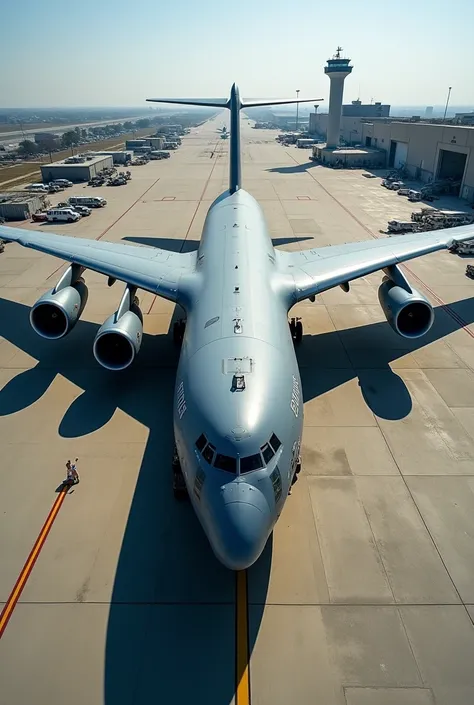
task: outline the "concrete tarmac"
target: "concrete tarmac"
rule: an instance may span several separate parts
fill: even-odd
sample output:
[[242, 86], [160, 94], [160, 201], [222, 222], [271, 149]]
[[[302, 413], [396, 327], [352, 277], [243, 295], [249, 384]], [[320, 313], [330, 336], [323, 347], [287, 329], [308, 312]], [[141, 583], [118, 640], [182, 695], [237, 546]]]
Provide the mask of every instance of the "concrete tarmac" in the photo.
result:
[[[436, 321], [428, 336], [413, 343], [396, 336], [386, 322], [376, 296], [381, 273], [356, 281], [347, 295], [338, 288], [292, 310], [303, 319], [305, 334], [298, 351], [305, 401], [303, 470], [261, 559], [248, 572], [250, 702], [254, 705], [466, 705], [474, 703], [474, 327], [474, 284], [464, 276], [466, 260], [443, 252], [409, 263], [406, 274], [436, 307]], [[59, 260], [9, 244], [0, 258], [0, 601], [5, 604], [56, 497], [68, 458], [79, 457], [80, 482], [66, 497], [0, 642], [0, 705], [148, 705], [152, 702], [226, 704], [236, 702], [235, 576], [217, 563], [189, 504], [174, 501], [171, 485], [172, 401], [177, 355], [170, 332], [177, 310], [170, 304], [141, 291], [146, 336], [135, 367], [121, 374], [106, 373], [93, 359], [92, 342], [98, 327], [120, 302], [121, 284], [108, 288], [106, 278], [88, 271], [89, 300], [82, 319], [68, 338], [54, 343], [37, 338], [28, 323], [29, 306], [58, 280], [66, 266]], [[242, 120], [244, 187], [260, 201], [276, 244], [290, 250], [380, 237], [388, 219], [408, 217], [414, 206], [358, 171], [333, 171], [308, 162], [308, 151], [277, 145], [274, 132], [255, 130]], [[132, 181], [125, 187], [94, 189], [80, 185], [52, 198], [55, 203], [73, 194], [104, 195], [109, 205], [72, 225], [21, 224], [26, 228], [115, 241], [127, 240], [185, 251], [196, 247], [210, 203], [228, 184], [228, 144], [215, 132], [227, 117], [220, 116], [188, 134], [172, 159], [132, 168]]]

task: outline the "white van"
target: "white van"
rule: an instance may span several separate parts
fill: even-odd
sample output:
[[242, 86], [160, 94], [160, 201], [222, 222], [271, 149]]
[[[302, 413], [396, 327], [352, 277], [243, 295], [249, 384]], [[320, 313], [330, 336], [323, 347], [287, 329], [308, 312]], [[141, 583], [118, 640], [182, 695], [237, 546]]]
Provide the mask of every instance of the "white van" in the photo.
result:
[[106, 206], [107, 202], [103, 197], [87, 196], [79, 196], [75, 197], [70, 197], [67, 202], [72, 206], [84, 206], [97, 208]]
[[75, 222], [81, 218], [81, 215], [75, 211], [71, 208], [54, 208], [47, 211], [47, 218], [48, 222]]
[[50, 182], [54, 185], [57, 185], [65, 188], [73, 186], [73, 182], [69, 180], [65, 179], [56, 179]]
[[46, 185], [42, 183], [34, 183], [27, 186], [26, 185], [25, 190], [31, 191], [42, 192], [47, 193], [49, 189], [48, 185]]

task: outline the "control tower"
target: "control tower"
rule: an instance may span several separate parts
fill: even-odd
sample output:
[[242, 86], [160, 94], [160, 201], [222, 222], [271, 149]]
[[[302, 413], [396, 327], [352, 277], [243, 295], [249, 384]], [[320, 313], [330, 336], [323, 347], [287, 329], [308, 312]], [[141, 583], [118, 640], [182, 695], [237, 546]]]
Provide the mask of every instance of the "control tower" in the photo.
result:
[[352, 71], [353, 66], [349, 66], [350, 59], [341, 58], [342, 47], [338, 47], [336, 53], [333, 58], [328, 60], [324, 70], [329, 77], [331, 84], [330, 88], [329, 113], [327, 132], [327, 142], [326, 147], [333, 149], [339, 147], [340, 129], [340, 125], [342, 109], [344, 80]]

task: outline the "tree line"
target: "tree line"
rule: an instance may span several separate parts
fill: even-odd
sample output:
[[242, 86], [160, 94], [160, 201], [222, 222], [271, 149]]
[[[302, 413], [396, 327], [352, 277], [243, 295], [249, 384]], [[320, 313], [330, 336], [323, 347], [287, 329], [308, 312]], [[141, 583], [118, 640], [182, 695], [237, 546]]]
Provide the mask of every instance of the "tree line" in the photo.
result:
[[91, 136], [100, 137], [104, 139], [112, 137], [124, 131], [131, 131], [135, 129], [143, 129], [149, 127], [151, 123], [150, 119], [143, 118], [134, 122], [130, 121], [119, 123], [82, 129], [77, 127], [62, 134], [60, 140], [51, 139], [42, 144], [26, 139], [19, 143], [19, 147], [18, 152], [23, 156], [31, 156], [43, 151], [56, 151], [62, 148], [67, 149], [78, 145], [86, 140]]

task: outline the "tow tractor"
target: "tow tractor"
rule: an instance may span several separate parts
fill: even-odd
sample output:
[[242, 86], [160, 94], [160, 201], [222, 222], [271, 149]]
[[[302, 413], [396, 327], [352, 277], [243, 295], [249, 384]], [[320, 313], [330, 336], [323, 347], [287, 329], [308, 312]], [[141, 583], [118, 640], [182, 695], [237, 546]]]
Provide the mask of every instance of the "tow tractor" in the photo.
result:
[[188, 495], [187, 489], [184, 478], [181, 468], [176, 446], [174, 446], [173, 453], [172, 465], [173, 475], [173, 492], [176, 499], [185, 499]]
[[292, 317], [289, 323], [289, 326], [293, 341], [297, 343], [301, 342], [303, 334], [303, 325], [300, 317]]

